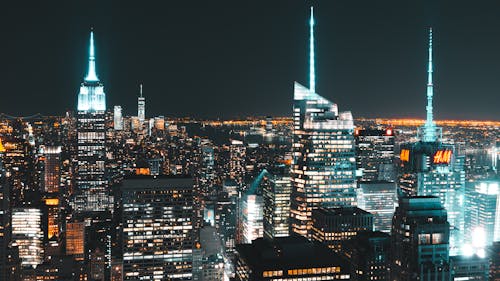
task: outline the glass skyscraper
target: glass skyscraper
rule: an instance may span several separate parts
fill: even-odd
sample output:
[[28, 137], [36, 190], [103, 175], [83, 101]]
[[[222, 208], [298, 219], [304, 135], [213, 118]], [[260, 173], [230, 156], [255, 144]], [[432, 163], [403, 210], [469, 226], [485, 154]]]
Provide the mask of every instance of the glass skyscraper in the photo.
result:
[[96, 73], [94, 46], [93, 31], [90, 35], [89, 60], [88, 73], [80, 87], [80, 91], [78, 95], [77, 118], [77, 159], [76, 190], [73, 200], [73, 208], [78, 212], [84, 212], [103, 211], [112, 209], [112, 198], [109, 194], [105, 165], [106, 160], [105, 139], [105, 114], [106, 106], [104, 88]]
[[293, 116], [294, 120], [291, 173], [292, 183], [291, 208], [291, 231], [309, 238], [312, 224], [311, 216], [312, 210], [322, 206], [329, 207], [356, 206], [356, 184], [355, 171], [356, 171], [353, 116], [350, 112], [339, 112], [336, 104], [317, 94], [315, 90], [314, 71], [314, 47], [313, 32], [314, 20], [311, 7], [310, 30], [311, 34], [310, 49], [311, 66], [310, 73], [310, 89], [306, 88], [298, 83], [294, 84], [294, 97]]

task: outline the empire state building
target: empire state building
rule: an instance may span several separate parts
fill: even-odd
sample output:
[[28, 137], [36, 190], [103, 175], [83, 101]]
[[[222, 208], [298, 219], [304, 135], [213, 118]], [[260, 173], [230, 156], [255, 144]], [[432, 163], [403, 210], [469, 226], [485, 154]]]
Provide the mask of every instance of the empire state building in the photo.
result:
[[94, 35], [91, 31], [90, 38], [88, 65], [88, 72], [82, 84], [78, 95], [77, 116], [77, 154], [76, 188], [73, 198], [73, 207], [76, 212], [94, 212], [112, 210], [112, 198], [109, 193], [108, 182], [106, 176], [105, 164], [106, 160], [105, 147], [105, 116], [106, 104], [104, 88], [96, 73], [96, 69], [94, 45]]

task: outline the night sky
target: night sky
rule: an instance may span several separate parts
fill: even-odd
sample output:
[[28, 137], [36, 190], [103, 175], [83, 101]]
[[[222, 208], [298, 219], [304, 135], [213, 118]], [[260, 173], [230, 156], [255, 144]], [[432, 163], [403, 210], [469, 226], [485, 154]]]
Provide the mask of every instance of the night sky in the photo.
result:
[[37, 113], [57, 115], [76, 108], [77, 93], [86, 71], [88, 41], [90, 27], [94, 26], [98, 74], [105, 87], [108, 108], [121, 104], [126, 114], [136, 114], [138, 85], [143, 82], [146, 99], [146, 115], [185, 116], [216, 118], [244, 117], [250, 115], [292, 116], [293, 81], [308, 85], [308, 28], [309, 6], [315, 5], [315, 19], [317, 92], [338, 104], [341, 110], [352, 110], [354, 117], [424, 117], [426, 98], [427, 28], [432, 25], [434, 32], [435, 89], [434, 106], [436, 119], [500, 119], [500, 1], [371, 1], [367, 0], [277, 1], [163, 1], [4, 1], [0, 7], [0, 59], [0, 112], [18, 116]]

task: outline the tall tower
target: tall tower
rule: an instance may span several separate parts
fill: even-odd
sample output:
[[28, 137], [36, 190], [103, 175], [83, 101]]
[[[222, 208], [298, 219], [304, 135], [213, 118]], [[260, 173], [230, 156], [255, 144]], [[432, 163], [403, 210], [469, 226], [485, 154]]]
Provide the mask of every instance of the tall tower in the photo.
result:
[[429, 30], [429, 36], [428, 59], [428, 71], [427, 94], [426, 119], [426, 121], [423, 129], [423, 133], [422, 140], [425, 142], [435, 142], [437, 139], [436, 131], [436, 127], [433, 118], [433, 67], [432, 56], [432, 27]]
[[143, 86], [144, 85], [140, 84], [140, 95], [138, 98], [138, 118], [141, 125], [141, 127], [144, 122], [145, 118], [145, 97], [143, 97]]
[[311, 237], [312, 217], [311, 219], [312, 210], [321, 207], [356, 206], [356, 182], [355, 175], [356, 165], [355, 161], [354, 128], [352, 114], [348, 112], [339, 112], [336, 104], [317, 94], [315, 90], [314, 41], [313, 29], [314, 23], [313, 10], [311, 6], [310, 31], [310, 67], [309, 71], [310, 85], [309, 89], [296, 82], [294, 86], [294, 107], [293, 111], [294, 123], [292, 152], [293, 156], [291, 170], [292, 186], [290, 224], [292, 232], [308, 237]]
[[456, 150], [453, 144], [443, 142], [442, 137], [442, 129], [436, 126], [433, 120], [433, 108], [432, 104], [433, 92], [433, 84], [432, 75], [433, 71], [432, 54], [432, 28], [429, 31], [429, 48], [428, 71], [427, 94], [427, 104], [426, 108], [427, 116], [424, 126], [419, 129], [418, 134], [419, 141], [410, 143], [406, 143], [401, 145], [399, 186], [402, 192], [407, 196], [437, 196], [441, 201], [441, 203], [447, 211], [448, 219], [451, 227], [449, 243], [450, 247], [450, 255], [455, 255], [460, 254], [463, 242], [464, 226], [464, 215], [463, 200], [465, 185], [464, 155], [456, 155]]
[[105, 150], [105, 115], [106, 105], [104, 88], [96, 73], [94, 42], [94, 36], [92, 31], [90, 37], [88, 68], [87, 74], [82, 84], [78, 95], [77, 116], [77, 131], [78, 135], [77, 154], [76, 190], [72, 201], [74, 210], [78, 212], [83, 212], [104, 211], [112, 208], [112, 197], [109, 196], [108, 183], [106, 178], [105, 163], [106, 159]]

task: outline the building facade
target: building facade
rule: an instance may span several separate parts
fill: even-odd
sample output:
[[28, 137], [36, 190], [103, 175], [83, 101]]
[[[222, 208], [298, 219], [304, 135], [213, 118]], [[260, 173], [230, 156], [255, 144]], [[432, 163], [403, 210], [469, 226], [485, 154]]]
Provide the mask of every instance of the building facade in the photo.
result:
[[76, 180], [76, 191], [73, 197], [73, 208], [78, 212], [91, 212], [112, 210], [112, 198], [109, 194], [109, 190], [106, 172], [106, 152], [105, 121], [106, 99], [103, 85], [97, 76], [96, 71], [93, 32], [91, 32], [90, 40], [88, 72], [82, 84], [78, 95], [77, 118], [77, 157]]
[[391, 243], [392, 247], [391, 252], [392, 259], [391, 264], [391, 280], [396, 280], [400, 281], [407, 280], [450, 280], [451, 276], [449, 253], [449, 240], [450, 228], [447, 218], [447, 214], [438, 197], [432, 196], [420, 196], [416, 197], [408, 197], [400, 198], [399, 205], [396, 209], [393, 219], [393, 225], [391, 235]]
[[191, 280], [193, 272], [193, 251], [194, 239], [193, 220], [194, 216], [193, 203], [193, 180], [189, 178], [172, 178], [159, 176], [155, 177], [149, 176], [138, 176], [125, 180], [122, 187], [123, 229], [123, 280]]
[[356, 206], [356, 172], [353, 118], [350, 112], [339, 112], [336, 104], [317, 94], [315, 88], [314, 59], [314, 40], [313, 33], [314, 19], [311, 7], [310, 30], [310, 60], [311, 69], [310, 78], [310, 87], [306, 88], [298, 83], [294, 84], [293, 126], [292, 160], [291, 171], [292, 184], [291, 207], [291, 231], [300, 235], [310, 237], [311, 233], [312, 221], [311, 217], [313, 210], [322, 206], [329, 207]]

